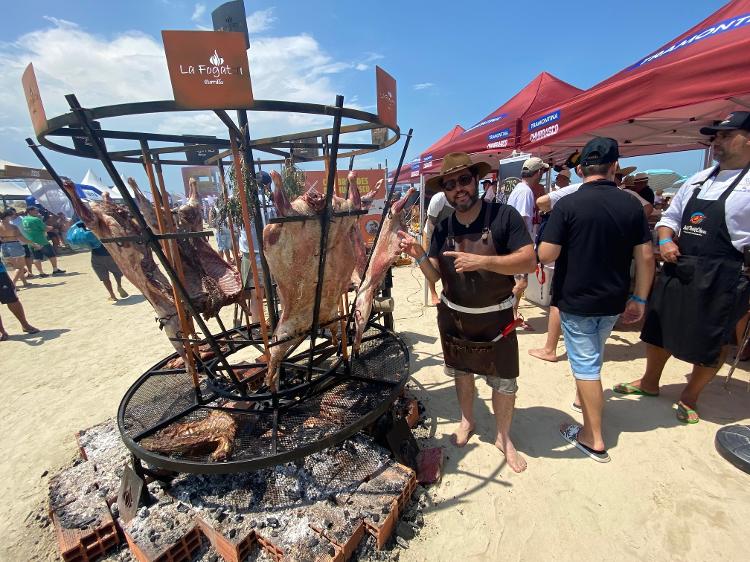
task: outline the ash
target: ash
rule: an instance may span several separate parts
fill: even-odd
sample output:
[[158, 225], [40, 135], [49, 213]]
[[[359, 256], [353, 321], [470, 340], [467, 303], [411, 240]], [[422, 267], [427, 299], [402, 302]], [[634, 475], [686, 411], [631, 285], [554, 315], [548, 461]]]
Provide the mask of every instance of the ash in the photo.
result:
[[273, 558], [270, 554], [260, 547], [256, 546], [250, 554], [245, 558], [243, 562], [275, 562], [275, 558]]
[[150, 551], [158, 553], [181, 539], [196, 526], [194, 510], [164, 493], [159, 485], [151, 484], [148, 491], [155, 496], [156, 503], [148, 507], [141, 507], [133, 519], [123, 527], [135, 542]]
[[49, 494], [50, 508], [58, 517], [62, 527], [68, 529], [86, 529], [98, 526], [107, 517], [106, 494], [99, 489], [98, 482], [99, 478], [92, 464], [87, 462], [83, 462], [66, 469], [52, 478], [49, 485]]
[[128, 451], [122, 441], [115, 418], [112, 418], [102, 423], [82, 431], [78, 435], [78, 443], [80, 448], [84, 450], [87, 460], [96, 463], [104, 462], [109, 464], [114, 458], [121, 462], [126, 461], [129, 455]]

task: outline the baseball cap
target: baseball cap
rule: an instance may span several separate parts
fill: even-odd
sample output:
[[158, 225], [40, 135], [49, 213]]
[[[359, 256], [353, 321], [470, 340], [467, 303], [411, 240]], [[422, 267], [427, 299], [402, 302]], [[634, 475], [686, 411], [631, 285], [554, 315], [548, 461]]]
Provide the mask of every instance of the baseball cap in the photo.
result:
[[732, 130], [741, 129], [750, 131], [750, 112], [744, 111], [736, 111], [731, 113], [723, 120], [719, 122], [715, 122], [713, 126], [709, 127], [704, 127], [700, 129], [700, 134], [705, 135], [714, 135], [716, 132], [724, 130]]
[[596, 137], [588, 142], [582, 150], [580, 160], [580, 165], [585, 166], [601, 164], [606, 164], [614, 162], [619, 159], [619, 148], [616, 140], [608, 137]]
[[549, 165], [545, 163], [541, 158], [536, 157], [532, 157], [527, 159], [524, 163], [522, 167], [523, 171], [535, 172], [541, 169], [545, 170], [549, 170]]

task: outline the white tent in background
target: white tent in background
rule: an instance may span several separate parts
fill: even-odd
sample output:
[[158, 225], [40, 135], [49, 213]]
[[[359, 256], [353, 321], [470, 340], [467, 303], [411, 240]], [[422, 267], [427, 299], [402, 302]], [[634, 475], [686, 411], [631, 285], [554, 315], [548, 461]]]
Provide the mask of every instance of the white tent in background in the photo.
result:
[[15, 198], [24, 198], [32, 194], [23, 182], [0, 181], [0, 197]]
[[99, 177], [95, 175], [91, 169], [89, 169], [84, 177], [80, 182], [80, 184], [87, 185], [94, 187], [98, 189], [103, 192], [111, 193], [111, 188], [104, 184], [104, 182]]

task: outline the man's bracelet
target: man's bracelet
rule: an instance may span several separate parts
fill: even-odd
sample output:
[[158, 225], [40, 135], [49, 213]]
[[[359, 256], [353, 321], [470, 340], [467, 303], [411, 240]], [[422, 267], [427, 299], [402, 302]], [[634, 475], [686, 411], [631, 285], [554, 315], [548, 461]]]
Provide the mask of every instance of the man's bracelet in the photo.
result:
[[643, 305], [647, 304], [647, 300], [641, 298], [634, 294], [629, 297], [629, 300], [632, 300], [636, 302], [636, 303], [643, 304]]
[[426, 253], [423, 254], [423, 255], [418, 258], [416, 258], [416, 263], [419, 267], [428, 257], [428, 254]]
[[670, 238], [663, 238], [658, 241], [658, 245], [661, 246], [668, 243], [672, 243], [674, 239]]

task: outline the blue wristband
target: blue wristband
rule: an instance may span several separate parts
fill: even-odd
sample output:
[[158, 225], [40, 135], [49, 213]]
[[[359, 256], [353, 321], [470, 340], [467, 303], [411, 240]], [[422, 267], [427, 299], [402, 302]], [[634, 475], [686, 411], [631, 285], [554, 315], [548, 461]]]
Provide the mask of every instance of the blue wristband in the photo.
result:
[[631, 295], [628, 300], [632, 300], [640, 304], [644, 304], [643, 305], [647, 304], [647, 300], [641, 298], [636, 295]]
[[673, 239], [671, 238], [663, 238], [665, 239], [661, 239], [658, 241], [658, 245], [661, 246], [667, 243], [669, 243], [673, 242]]

